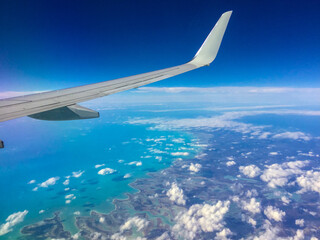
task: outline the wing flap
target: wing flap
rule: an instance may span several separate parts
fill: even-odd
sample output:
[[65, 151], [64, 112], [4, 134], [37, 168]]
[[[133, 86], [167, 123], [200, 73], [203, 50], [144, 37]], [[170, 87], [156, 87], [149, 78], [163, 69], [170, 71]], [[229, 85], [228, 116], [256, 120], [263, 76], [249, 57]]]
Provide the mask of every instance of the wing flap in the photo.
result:
[[46, 111], [30, 115], [29, 116], [29, 117], [41, 120], [57, 121], [74, 120], [85, 119], [98, 118], [99, 116], [99, 112], [83, 107], [79, 105], [75, 104], [76, 105], [67, 106]]

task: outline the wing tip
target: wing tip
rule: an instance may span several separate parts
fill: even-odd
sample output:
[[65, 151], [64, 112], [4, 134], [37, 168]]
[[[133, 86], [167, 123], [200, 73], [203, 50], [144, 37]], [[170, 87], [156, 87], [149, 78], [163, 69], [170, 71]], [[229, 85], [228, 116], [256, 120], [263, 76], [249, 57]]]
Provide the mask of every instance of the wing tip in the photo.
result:
[[233, 12], [233, 10], [230, 10], [225, 12], [221, 15], [223, 16], [226, 15], [231, 15]]
[[231, 16], [233, 12], [231, 9], [230, 11], [224, 12], [219, 19], [213, 28], [200, 48], [193, 59], [188, 63], [190, 63], [197, 66], [198, 67], [209, 65], [215, 58], [217, 54], [226, 29], [228, 25]]

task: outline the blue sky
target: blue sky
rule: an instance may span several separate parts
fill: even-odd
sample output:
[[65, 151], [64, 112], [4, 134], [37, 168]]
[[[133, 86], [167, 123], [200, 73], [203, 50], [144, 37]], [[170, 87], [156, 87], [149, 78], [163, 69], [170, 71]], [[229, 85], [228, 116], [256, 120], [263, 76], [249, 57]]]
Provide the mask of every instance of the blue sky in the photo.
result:
[[299, 1], [212, 1], [148, 1], [144, 0], [134, 1], [37, 1], [0, 1], [0, 91], [23, 91], [56, 89], [97, 82], [150, 71], [184, 63], [192, 58], [219, 17], [224, 11], [233, 10], [233, 14], [219, 53], [214, 63], [208, 68], [204, 68], [153, 84], [153, 87], [170, 87], [174, 86], [197, 87], [243, 86], [292, 87], [320, 87], [320, 15], [320, 4], [317, 0]]

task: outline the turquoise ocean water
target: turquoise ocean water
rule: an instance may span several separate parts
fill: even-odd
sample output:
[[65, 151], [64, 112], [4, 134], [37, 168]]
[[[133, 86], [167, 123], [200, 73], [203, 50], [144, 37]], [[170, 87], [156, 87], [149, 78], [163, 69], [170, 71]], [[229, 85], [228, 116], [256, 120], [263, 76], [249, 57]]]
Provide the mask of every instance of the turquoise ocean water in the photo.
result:
[[[104, 114], [105, 118], [90, 120], [67, 122], [52, 122], [40, 121], [24, 118], [4, 123], [0, 130], [2, 138], [6, 142], [6, 147], [0, 154], [0, 222], [3, 223], [10, 214], [20, 211], [29, 210], [23, 222], [13, 227], [13, 231], [3, 236], [4, 239], [14, 239], [19, 236], [19, 230], [22, 226], [34, 223], [48, 217], [52, 217], [55, 211], [61, 211], [61, 217], [64, 221], [65, 228], [73, 233], [77, 232], [74, 222], [74, 216], [78, 214], [83, 216], [89, 215], [91, 210], [107, 213], [114, 208], [112, 202], [113, 198], [126, 198], [125, 193], [131, 193], [136, 192], [128, 184], [138, 178], [147, 177], [147, 173], [157, 171], [167, 167], [176, 159], [193, 157], [201, 148], [195, 144], [196, 140], [192, 135], [180, 132], [164, 131], [150, 131], [147, 126], [126, 125], [125, 121], [130, 113], [134, 116], [133, 112], [119, 111], [113, 111], [112, 115]], [[40, 184], [53, 177], [57, 179], [55, 184], [47, 187], [39, 187]], [[116, 170], [113, 174], [99, 175], [98, 171], [105, 168]], [[63, 182], [69, 178], [69, 184], [64, 186]], [[77, 175], [83, 172], [80, 177], [74, 177], [73, 172]], [[96, 169], [95, 165], [104, 165]], [[35, 183], [27, 184], [34, 179]], [[70, 204], [65, 202], [71, 200]], [[43, 214], [38, 212], [44, 210]], [[37, 191], [33, 191], [37, 187]]]

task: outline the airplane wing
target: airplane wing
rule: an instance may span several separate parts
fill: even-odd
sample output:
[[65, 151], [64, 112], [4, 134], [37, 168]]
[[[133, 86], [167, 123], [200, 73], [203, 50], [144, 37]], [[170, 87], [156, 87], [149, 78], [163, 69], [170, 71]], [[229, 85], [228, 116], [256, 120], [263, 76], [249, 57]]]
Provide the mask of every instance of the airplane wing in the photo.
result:
[[62, 120], [86, 119], [99, 117], [99, 113], [93, 110], [80, 106], [77, 103], [101, 97], [115, 93], [135, 88], [155, 82], [199, 68], [210, 64], [215, 58], [219, 49], [225, 31], [232, 13], [232, 11], [228, 11], [222, 15], [193, 59], [187, 63], [173, 67], [147, 73], [132, 76], [103, 82], [81, 86], [59, 90], [45, 92], [23, 96], [4, 99], [0, 100], [0, 122], [25, 116], [43, 120], [51, 120], [55, 121]]

